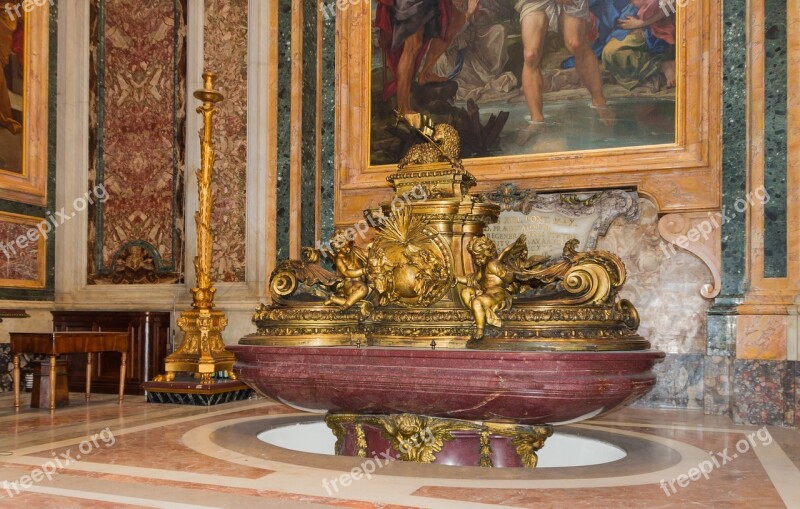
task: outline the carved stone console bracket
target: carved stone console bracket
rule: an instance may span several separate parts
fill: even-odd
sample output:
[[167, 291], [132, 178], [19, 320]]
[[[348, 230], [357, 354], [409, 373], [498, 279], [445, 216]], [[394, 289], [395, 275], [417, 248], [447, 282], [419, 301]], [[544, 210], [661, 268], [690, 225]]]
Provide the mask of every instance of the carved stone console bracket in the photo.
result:
[[[688, 251], [702, 260], [710, 270], [714, 283], [702, 285], [701, 295], [706, 298], [714, 298], [721, 292], [721, 219], [719, 213], [697, 212], [688, 212], [686, 213], [676, 213], [664, 215], [659, 221], [658, 230], [663, 239], [672, 244]], [[673, 246], [671, 255], [676, 252]]]

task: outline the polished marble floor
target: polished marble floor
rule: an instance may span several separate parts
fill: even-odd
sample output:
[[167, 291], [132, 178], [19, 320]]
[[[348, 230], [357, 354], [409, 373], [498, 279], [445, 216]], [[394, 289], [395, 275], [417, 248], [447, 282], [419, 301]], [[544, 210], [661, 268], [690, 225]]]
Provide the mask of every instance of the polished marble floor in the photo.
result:
[[[256, 440], [257, 433], [284, 423], [319, 419], [268, 400], [256, 399], [208, 408], [150, 404], [131, 396], [120, 407], [112, 396], [96, 395], [86, 404], [80, 394], [71, 394], [71, 407], [58, 409], [55, 414], [25, 407], [18, 415], [13, 412], [11, 395], [0, 394], [0, 507], [59, 508], [164, 507], [274, 508], [287, 509], [310, 507], [475, 509], [496, 507], [509, 508], [650, 508], [673, 507], [765, 508], [800, 507], [800, 430], [735, 426], [726, 418], [705, 416], [700, 412], [630, 408], [569, 428], [569, 432], [602, 439], [624, 448], [629, 456], [612, 463], [587, 467], [495, 470], [393, 462], [377, 466], [367, 479], [364, 459], [343, 458], [289, 451]], [[330, 482], [344, 476], [351, 480], [347, 486]]]

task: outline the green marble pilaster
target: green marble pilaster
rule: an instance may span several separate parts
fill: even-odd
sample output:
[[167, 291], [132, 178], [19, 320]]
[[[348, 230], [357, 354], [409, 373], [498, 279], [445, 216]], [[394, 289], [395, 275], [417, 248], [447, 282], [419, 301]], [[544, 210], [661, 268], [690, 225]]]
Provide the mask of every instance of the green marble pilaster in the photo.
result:
[[[726, 0], [723, 5], [723, 107], [722, 118], [723, 156], [723, 179], [722, 190], [723, 216], [729, 219], [722, 226], [722, 292], [709, 309], [707, 328], [707, 355], [719, 358], [729, 358], [735, 355], [737, 307], [741, 302], [746, 286], [746, 246], [745, 241], [746, 229], [745, 214], [736, 212], [736, 203], [745, 199], [747, 176], [746, 68], [747, 48], [746, 30], [747, 30], [747, 0]], [[729, 384], [727, 371], [722, 370], [720, 376], [725, 379], [704, 380], [706, 384], [720, 386]], [[726, 408], [730, 405], [726, 395], [723, 401], [716, 401], [715, 408]]]
[[787, 273], [787, 93], [787, 5], [786, 0], [766, 0], [764, 33], [765, 45], [765, 109], [764, 184], [770, 200], [764, 204], [764, 277], [786, 277]]
[[303, 4], [303, 18], [302, 85], [303, 89], [302, 98], [302, 142], [301, 155], [302, 159], [301, 204], [301, 246], [315, 246], [316, 199], [317, 140], [317, 71], [318, 53], [317, 49], [318, 37], [317, 28], [318, 10], [316, 1], [307, 1]]
[[[56, 158], [57, 150], [57, 125], [58, 119], [57, 96], [58, 89], [57, 84], [58, 53], [58, 7], [55, 2], [50, 8], [49, 58], [48, 69], [50, 87], [48, 91], [48, 137], [47, 210], [55, 210], [56, 180], [57, 162]], [[55, 261], [56, 257], [55, 236], [50, 236], [47, 240], [46, 289], [36, 298], [42, 300], [53, 300], [55, 296]]]
[[726, 0], [723, 5], [723, 123], [722, 127], [723, 147], [723, 206], [729, 213], [730, 220], [722, 226], [722, 298], [741, 296], [745, 289], [745, 232], [745, 215], [734, 213], [737, 200], [745, 199], [747, 174], [746, 69], [747, 45], [746, 34], [747, 22], [746, 0]]
[[277, 87], [277, 125], [281, 126], [277, 131], [277, 201], [276, 236], [277, 240], [276, 259], [281, 260], [288, 258], [289, 253], [290, 189], [291, 133], [290, 128], [292, 119], [291, 110], [292, 72], [291, 73], [292, 0], [278, 0], [278, 25], [277, 50], [278, 54]]
[[335, 135], [335, 58], [336, 36], [336, 14], [335, 9], [326, 9], [322, 14], [322, 63], [321, 80], [322, 84], [321, 97], [322, 102], [321, 115], [321, 178], [321, 241], [326, 242], [333, 236], [334, 192]]

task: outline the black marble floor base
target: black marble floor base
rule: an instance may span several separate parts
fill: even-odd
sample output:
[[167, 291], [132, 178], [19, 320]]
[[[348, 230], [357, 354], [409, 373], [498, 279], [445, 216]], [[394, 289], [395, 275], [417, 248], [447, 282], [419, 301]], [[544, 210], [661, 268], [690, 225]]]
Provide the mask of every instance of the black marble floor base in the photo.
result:
[[241, 382], [228, 380], [215, 382], [210, 384], [201, 384], [194, 380], [176, 380], [171, 382], [147, 382], [142, 385], [147, 394], [147, 402], [152, 403], [160, 403], [205, 406], [210, 406], [249, 399], [253, 393], [252, 388]]

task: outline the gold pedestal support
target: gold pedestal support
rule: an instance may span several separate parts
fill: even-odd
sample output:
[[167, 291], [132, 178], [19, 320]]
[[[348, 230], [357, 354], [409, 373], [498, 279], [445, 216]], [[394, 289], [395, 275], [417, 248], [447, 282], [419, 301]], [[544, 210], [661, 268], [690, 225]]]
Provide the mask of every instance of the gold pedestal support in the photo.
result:
[[156, 381], [173, 381], [177, 372], [190, 372], [200, 376], [201, 383], [205, 384], [212, 383], [212, 378], [215, 373], [222, 371], [226, 371], [230, 380], [237, 379], [232, 370], [235, 359], [233, 354], [225, 349], [221, 333], [227, 325], [227, 318], [223, 312], [205, 309], [184, 311], [178, 321], [178, 325], [185, 335], [184, 339], [179, 348], [165, 359], [165, 368], [166, 374], [156, 378]]
[[[375, 451], [386, 451], [388, 445], [397, 459], [409, 462], [483, 467], [512, 466], [535, 468], [538, 463], [538, 452], [553, 433], [553, 425], [526, 425], [507, 422], [483, 422], [410, 414], [377, 415], [367, 414], [338, 414], [328, 413], [324, 421], [336, 437], [335, 454], [340, 456], [367, 457], [378, 457]], [[475, 461], [473, 450], [479, 452], [476, 465], [468, 462]]]

